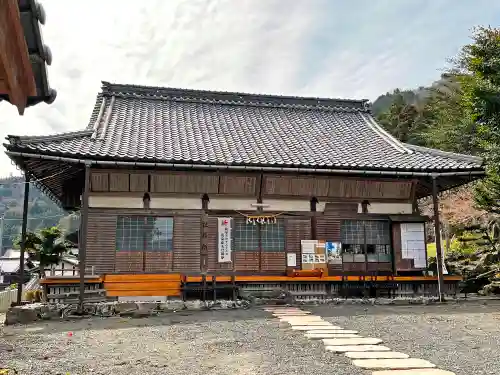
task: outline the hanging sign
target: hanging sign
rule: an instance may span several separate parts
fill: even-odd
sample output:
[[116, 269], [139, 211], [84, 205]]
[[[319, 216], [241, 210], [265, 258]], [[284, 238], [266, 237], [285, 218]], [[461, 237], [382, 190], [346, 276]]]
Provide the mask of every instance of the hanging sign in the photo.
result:
[[232, 235], [231, 218], [218, 218], [218, 263], [225, 263], [232, 262], [231, 255], [231, 239]]
[[247, 220], [246, 223], [255, 225], [260, 224], [276, 224], [277, 220], [276, 216], [270, 215], [257, 215], [253, 216], [247, 216]]

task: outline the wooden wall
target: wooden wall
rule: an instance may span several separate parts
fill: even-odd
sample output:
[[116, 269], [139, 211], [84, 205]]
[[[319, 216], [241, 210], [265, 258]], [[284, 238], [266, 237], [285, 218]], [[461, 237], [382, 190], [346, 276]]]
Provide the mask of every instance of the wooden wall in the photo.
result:
[[198, 172], [163, 172], [103, 170], [96, 169], [91, 172], [91, 191], [97, 193], [142, 193], [146, 192], [164, 194], [197, 194], [243, 196], [257, 196], [273, 198], [282, 197], [312, 197], [333, 199], [337, 198], [362, 200], [367, 199], [376, 199], [380, 201], [410, 201], [414, 193], [414, 186], [417, 182], [413, 180], [383, 179], [385, 180], [350, 177], [332, 177], [265, 174], [261, 176], [257, 173], [241, 174]]
[[[115, 208], [89, 208], [89, 223], [87, 265], [96, 267], [98, 273], [125, 272], [177, 272], [198, 273], [203, 269], [213, 272], [235, 271], [242, 272], [284, 273], [286, 269], [286, 252], [295, 252], [297, 256], [297, 267], [300, 267], [300, 239], [312, 239], [313, 233], [311, 226], [312, 215], [316, 215], [317, 228], [316, 239], [340, 241], [340, 220], [358, 217], [358, 203], [366, 199], [382, 202], [408, 202], [413, 199], [415, 180], [384, 180], [334, 177], [306, 177], [288, 175], [234, 174], [191, 172], [164, 172], [94, 169], [91, 174], [91, 190], [93, 195], [117, 195], [126, 198], [127, 194], [141, 194], [148, 192], [157, 195], [164, 194], [172, 196], [188, 195], [201, 197], [204, 193], [213, 196], [255, 197], [260, 199], [293, 198], [309, 198], [314, 196], [323, 201], [330, 200], [338, 203], [327, 203], [324, 213], [302, 213], [294, 217], [284, 216], [286, 238], [285, 251], [270, 252], [248, 251], [233, 251], [233, 263], [221, 264], [217, 262], [217, 216], [241, 217], [233, 211], [223, 214], [206, 210], [178, 210], [158, 209], [154, 210]], [[170, 216], [174, 217], [173, 252], [116, 252], [116, 221], [118, 215], [146, 215]], [[365, 263], [344, 264], [343, 266], [330, 266], [329, 273], [348, 272], [367, 272]], [[368, 271], [374, 271], [373, 267], [386, 270], [392, 268], [392, 264], [373, 264], [368, 264]], [[202, 213], [207, 216], [206, 229], [202, 230]]]

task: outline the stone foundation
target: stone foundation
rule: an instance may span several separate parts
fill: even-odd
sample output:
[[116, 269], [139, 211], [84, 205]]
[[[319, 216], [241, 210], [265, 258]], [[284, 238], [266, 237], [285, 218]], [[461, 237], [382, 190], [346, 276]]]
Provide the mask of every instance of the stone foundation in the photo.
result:
[[[234, 301], [221, 300], [216, 302], [211, 301], [203, 302], [198, 300], [185, 302], [177, 300], [162, 302], [112, 302], [90, 303], [84, 304], [84, 316], [98, 316], [102, 317], [121, 316], [127, 316], [137, 318], [157, 315], [163, 312], [174, 312], [182, 310], [209, 310], [246, 308], [250, 306], [248, 302], [242, 300]], [[34, 304], [12, 307], [6, 313], [5, 325], [24, 324], [42, 320], [73, 319], [80, 318], [83, 316], [77, 314], [78, 304], [52, 304], [34, 303]]]

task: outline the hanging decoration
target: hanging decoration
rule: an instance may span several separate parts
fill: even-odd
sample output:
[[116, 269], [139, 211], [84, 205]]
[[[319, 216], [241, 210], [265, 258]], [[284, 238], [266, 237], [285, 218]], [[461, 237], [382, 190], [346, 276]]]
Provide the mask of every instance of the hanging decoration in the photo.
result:
[[247, 224], [257, 225], [258, 224], [276, 224], [277, 220], [276, 216], [269, 216], [263, 215], [261, 216], [247, 216]]
[[282, 215], [284, 213], [280, 213], [271, 215], [247, 215], [237, 211], [235, 211], [239, 214], [245, 217], [246, 219], [246, 223], [252, 225], [263, 224], [261, 225], [272, 224], [277, 224], [277, 220], [278, 216]]

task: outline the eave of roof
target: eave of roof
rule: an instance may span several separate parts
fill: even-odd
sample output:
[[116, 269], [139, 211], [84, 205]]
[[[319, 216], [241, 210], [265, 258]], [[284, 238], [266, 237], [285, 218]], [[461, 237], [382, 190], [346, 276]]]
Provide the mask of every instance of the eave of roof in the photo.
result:
[[[18, 4], [21, 24], [26, 44], [26, 49], [34, 76], [36, 89], [36, 94], [28, 96], [26, 106], [28, 107], [43, 102], [50, 104], [54, 101], [57, 95], [56, 90], [50, 88], [47, 72], [47, 65], [51, 65], [52, 59], [51, 49], [43, 43], [42, 31], [40, 25], [44, 25], [46, 20], [46, 14], [42, 4], [35, 0], [17, 0]], [[10, 102], [10, 98], [6, 95], [0, 95], [0, 100], [4, 99]]]

